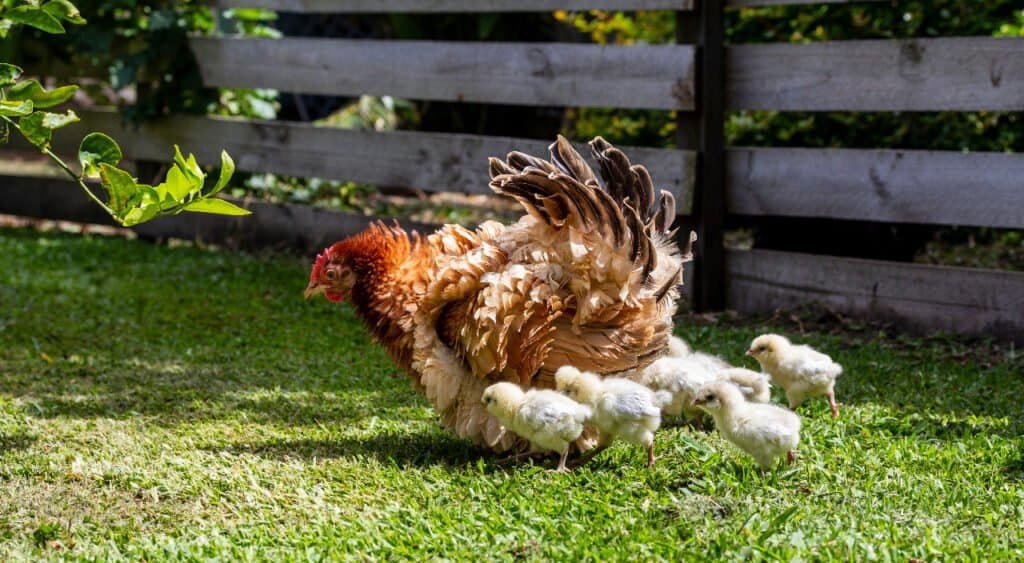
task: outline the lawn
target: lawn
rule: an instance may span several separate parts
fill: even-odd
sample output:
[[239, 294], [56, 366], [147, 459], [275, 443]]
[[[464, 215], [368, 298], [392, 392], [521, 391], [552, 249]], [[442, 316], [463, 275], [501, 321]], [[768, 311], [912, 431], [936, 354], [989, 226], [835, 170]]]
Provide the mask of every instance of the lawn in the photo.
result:
[[777, 329], [825, 350], [846, 367], [836, 393], [845, 406], [834, 423], [823, 400], [813, 401], [803, 408], [804, 428], [796, 465], [764, 473], [715, 434], [670, 424], [656, 438], [661, 460], [648, 471], [642, 449], [619, 444], [589, 466], [562, 476], [533, 465], [497, 466], [491, 456], [441, 429], [431, 409], [370, 339], [347, 306], [302, 300], [309, 264], [293, 257], [255, 257], [188, 246], [171, 247], [121, 239], [0, 229], [0, 559], [164, 560], [479, 559], [608, 560], [612, 559], [1009, 560], [1024, 558], [1024, 461], [1020, 398], [1024, 393], [1024, 360], [1011, 348], [947, 338], [916, 339], [867, 328], [840, 331], [821, 323], [802, 336], [790, 321], [716, 322], [684, 317], [676, 330], [696, 347], [744, 364], [744, 347], [758, 332]]

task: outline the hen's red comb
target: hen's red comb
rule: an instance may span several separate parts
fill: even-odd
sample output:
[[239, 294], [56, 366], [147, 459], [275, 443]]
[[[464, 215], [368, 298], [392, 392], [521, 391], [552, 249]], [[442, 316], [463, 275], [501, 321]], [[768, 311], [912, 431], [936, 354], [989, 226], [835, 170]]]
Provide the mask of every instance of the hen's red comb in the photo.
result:
[[310, 282], [312, 283], [318, 280], [320, 273], [326, 264], [331, 253], [331, 249], [328, 247], [321, 253], [316, 258], [310, 277]]

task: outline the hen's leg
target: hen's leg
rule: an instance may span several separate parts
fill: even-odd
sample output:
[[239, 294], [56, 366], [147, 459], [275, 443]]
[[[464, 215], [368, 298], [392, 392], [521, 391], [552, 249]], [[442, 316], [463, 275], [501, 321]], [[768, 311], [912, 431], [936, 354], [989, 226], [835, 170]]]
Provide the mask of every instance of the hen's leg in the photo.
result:
[[497, 461], [498, 464], [505, 464], [518, 461], [522, 459], [531, 457], [539, 453], [532, 445], [526, 452], [517, 453], [498, 460]]
[[584, 456], [573, 462], [572, 467], [575, 468], [579, 467], [589, 462], [596, 456], [602, 452], [610, 446], [607, 445], [598, 445]]

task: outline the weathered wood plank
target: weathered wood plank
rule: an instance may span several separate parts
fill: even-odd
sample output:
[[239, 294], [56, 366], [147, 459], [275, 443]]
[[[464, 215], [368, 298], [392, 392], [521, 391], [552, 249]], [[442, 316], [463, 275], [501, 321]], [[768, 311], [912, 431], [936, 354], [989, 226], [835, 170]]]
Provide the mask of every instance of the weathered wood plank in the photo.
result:
[[[327, 210], [306, 205], [231, 200], [252, 211], [252, 216], [232, 217], [195, 213], [185, 213], [172, 217], [164, 217], [130, 228], [140, 235], [152, 238], [176, 238], [249, 248], [295, 249], [308, 253], [315, 252], [336, 241], [365, 229], [376, 218]], [[64, 179], [0, 175], [0, 213], [23, 216], [113, 226], [117, 225], [101, 209], [88, 199], [74, 183]], [[403, 227], [431, 233], [436, 226], [401, 220]]]
[[[77, 143], [88, 130], [105, 132], [117, 139], [128, 158], [169, 162], [176, 143], [185, 151], [194, 152], [201, 163], [218, 164], [220, 149], [228, 150], [240, 170], [353, 181], [384, 186], [418, 188], [428, 192], [451, 191], [478, 194], [490, 194], [487, 157], [502, 156], [513, 150], [546, 156], [549, 142], [505, 137], [415, 132], [377, 132], [318, 127], [306, 123], [259, 121], [180, 116], [168, 121], [148, 123], [139, 129], [124, 126], [119, 116], [112, 112], [80, 111], [81, 122], [68, 126], [54, 140], [56, 149], [69, 152], [77, 151]], [[677, 211], [681, 214], [690, 214], [696, 156], [692, 151], [622, 147], [633, 162], [647, 166], [658, 187], [671, 191], [677, 198]], [[585, 150], [585, 144], [576, 144], [578, 149]]]
[[782, 43], [732, 46], [727, 51], [727, 106], [731, 109], [833, 111], [927, 111], [1024, 110], [1024, 38], [1000, 38], [968, 37], [931, 39], [843, 41], [802, 44]]
[[728, 7], [755, 7], [766, 6], [789, 5], [822, 4], [837, 4], [835, 3], [848, 4], [869, 2], [892, 1], [890, 0], [727, 0], [726, 3]]
[[815, 301], [823, 303], [845, 314], [895, 321], [920, 330], [1003, 335], [1024, 341], [1024, 273], [899, 263], [763, 250], [744, 251], [734, 250], [727, 253], [727, 288], [729, 307], [744, 313], [765, 312]]
[[693, 0], [561, 0], [554, 2], [547, 0], [349, 0], [344, 2], [337, 0], [212, 0], [211, 4], [223, 8], [258, 8], [277, 11], [301, 13], [384, 13], [393, 12], [416, 13], [450, 13], [523, 12], [549, 12], [557, 9], [570, 10], [600, 9], [607, 10], [693, 10]]
[[966, 153], [937, 151], [771, 148], [734, 148], [727, 151], [727, 183], [729, 212], [734, 214], [815, 217], [909, 223], [982, 226], [1024, 229], [1024, 154], [984, 153]]
[[604, 46], [579, 44], [352, 40], [312, 38], [259, 39], [247, 38], [196, 38], [191, 41], [206, 86], [272, 88], [288, 92], [331, 95], [389, 95], [415, 99], [554, 106], [586, 106], [689, 110], [694, 107], [694, 47], [687, 45]]

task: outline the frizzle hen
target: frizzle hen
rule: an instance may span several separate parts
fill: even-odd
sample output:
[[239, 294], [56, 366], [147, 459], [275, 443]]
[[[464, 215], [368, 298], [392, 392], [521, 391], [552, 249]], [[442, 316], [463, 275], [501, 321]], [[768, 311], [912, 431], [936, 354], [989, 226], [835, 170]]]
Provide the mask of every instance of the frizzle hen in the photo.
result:
[[[567, 140], [561, 137], [550, 146], [551, 161], [512, 151], [505, 161], [490, 159], [491, 189], [519, 200], [528, 213], [508, 227], [489, 220], [473, 230], [450, 224], [425, 237], [379, 223], [326, 249], [316, 259], [305, 296], [323, 293], [330, 301], [348, 300], [370, 331], [432, 403], [447, 429], [501, 452], [512, 447], [515, 439], [480, 403], [484, 389], [495, 382], [510, 381], [525, 387], [554, 388], [554, 372], [564, 364], [600, 374], [617, 374], [644, 367], [664, 353], [671, 330], [684, 263], [692, 259], [690, 248], [680, 251], [670, 227], [675, 215], [675, 199], [665, 190], [657, 199], [649, 173], [599, 136], [589, 143], [601, 180]], [[586, 432], [576, 445], [581, 450], [592, 446], [592, 435]]]

